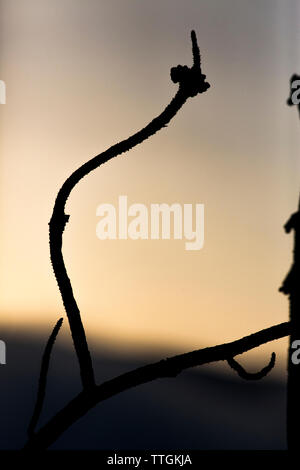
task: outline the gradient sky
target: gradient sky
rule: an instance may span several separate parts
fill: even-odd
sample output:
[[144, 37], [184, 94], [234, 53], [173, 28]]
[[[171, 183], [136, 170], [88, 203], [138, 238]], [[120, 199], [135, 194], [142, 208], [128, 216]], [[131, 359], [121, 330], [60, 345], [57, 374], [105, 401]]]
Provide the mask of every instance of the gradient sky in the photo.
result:
[[[0, 5], [0, 77], [7, 85], [7, 104], [0, 107], [1, 132], [1, 291], [0, 304], [2, 325], [13, 329], [50, 330], [64, 310], [50, 264], [48, 244], [48, 223], [57, 191], [69, 174], [85, 161], [141, 128], [162, 111], [178, 88], [170, 80], [170, 67], [179, 64], [191, 64], [190, 30], [195, 28], [202, 55], [203, 71], [211, 85], [208, 92], [188, 101], [168, 127], [139, 147], [109, 162], [89, 175], [77, 186], [67, 204], [67, 212], [71, 217], [64, 236], [64, 252], [66, 264], [89, 338], [96, 343], [109, 343], [130, 348], [154, 348], [181, 352], [231, 340], [288, 319], [288, 301], [278, 290], [292, 260], [292, 237], [284, 234], [283, 225], [297, 206], [299, 187], [299, 167], [300, 129], [296, 110], [286, 106], [291, 73], [300, 72], [299, 35], [299, 2], [295, 0], [180, 0], [149, 1], [127, 0], [1, 0]], [[205, 203], [205, 247], [197, 252], [184, 250], [183, 240], [100, 241], [96, 236], [96, 207], [103, 202], [117, 204], [119, 195], [128, 195], [128, 203]], [[278, 351], [280, 365], [286, 360], [286, 339], [266, 346], [244, 356], [263, 365], [270, 350]]]

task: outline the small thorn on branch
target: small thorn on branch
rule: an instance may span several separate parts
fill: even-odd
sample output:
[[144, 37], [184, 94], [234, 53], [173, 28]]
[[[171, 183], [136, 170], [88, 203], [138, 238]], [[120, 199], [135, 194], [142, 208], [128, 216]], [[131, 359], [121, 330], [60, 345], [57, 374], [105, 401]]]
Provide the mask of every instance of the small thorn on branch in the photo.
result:
[[228, 364], [231, 368], [237, 372], [240, 377], [246, 380], [258, 380], [266, 376], [273, 368], [275, 364], [276, 355], [273, 351], [270, 361], [268, 365], [264, 367], [261, 371], [254, 373], [250, 373], [245, 370], [233, 357], [228, 359], [227, 360]]

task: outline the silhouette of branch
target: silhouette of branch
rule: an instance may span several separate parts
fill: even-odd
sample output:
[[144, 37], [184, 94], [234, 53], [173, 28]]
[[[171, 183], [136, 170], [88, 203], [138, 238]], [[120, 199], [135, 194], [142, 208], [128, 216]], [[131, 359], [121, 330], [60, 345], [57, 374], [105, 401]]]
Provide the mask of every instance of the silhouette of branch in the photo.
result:
[[260, 378], [267, 374], [273, 367], [275, 362], [275, 353], [273, 353], [269, 365], [256, 374], [248, 374], [233, 357], [263, 344], [291, 334], [291, 324], [288, 322], [273, 326], [232, 342], [210, 347], [164, 359], [156, 363], [147, 365], [121, 375], [96, 386], [92, 362], [79, 309], [73, 294], [71, 283], [66, 270], [62, 253], [62, 239], [64, 230], [69, 217], [64, 211], [67, 200], [72, 190], [82, 178], [105, 162], [131, 149], [144, 141], [167, 125], [188, 99], [206, 91], [210, 86], [205, 80], [206, 76], [202, 74], [200, 53], [195, 32], [191, 32], [193, 59], [192, 67], [178, 65], [172, 68], [170, 72], [172, 81], [180, 85], [174, 97], [161, 114], [155, 118], [142, 129], [128, 138], [116, 144], [87, 162], [71, 174], [61, 187], [56, 198], [49, 226], [50, 255], [53, 268], [68, 318], [75, 349], [78, 359], [83, 390], [40, 429], [34, 433], [35, 427], [40, 414], [45, 393], [47, 374], [52, 347], [61, 324], [60, 319], [49, 339], [43, 358], [37, 402], [29, 428], [29, 438], [24, 448], [25, 450], [44, 449], [52, 445], [59, 436], [97, 404], [124, 391], [159, 378], [168, 377], [175, 377], [185, 369], [216, 361], [225, 360], [240, 376], [248, 379]]
[[49, 366], [51, 353], [57, 336], [63, 322], [63, 318], [60, 318], [56, 324], [49, 338], [43, 354], [41, 366], [36, 404], [34, 410], [30, 423], [28, 427], [28, 436], [31, 437], [34, 433], [35, 428], [37, 424], [42, 408], [45, 396], [46, 387], [47, 381], [47, 377]]
[[51, 261], [68, 319], [75, 349], [78, 359], [83, 389], [95, 388], [95, 380], [92, 362], [79, 309], [73, 294], [71, 283], [66, 270], [62, 253], [62, 239], [65, 226], [69, 219], [69, 215], [64, 212], [66, 202], [72, 190], [83, 177], [109, 160], [127, 151], [140, 144], [166, 126], [189, 98], [206, 91], [210, 86], [205, 80], [206, 76], [202, 74], [200, 67], [200, 54], [195, 33], [193, 30], [191, 34], [193, 49], [193, 57], [194, 63], [192, 67], [180, 66], [171, 68], [171, 78], [174, 83], [179, 83], [179, 88], [174, 97], [161, 114], [155, 118], [145, 127], [128, 138], [112, 146], [108, 149], [90, 160], [74, 171], [64, 183], [58, 193], [49, 225], [49, 236]]
[[250, 350], [268, 342], [284, 337], [290, 334], [291, 330], [291, 326], [289, 322], [285, 322], [260, 331], [232, 342], [219, 345], [198, 350], [168, 358], [152, 364], [147, 365], [121, 375], [89, 390], [84, 390], [78, 395], [61, 410], [43, 427], [32, 436], [31, 436], [23, 449], [30, 450], [45, 449], [54, 443], [58, 437], [80, 418], [99, 403], [124, 391], [159, 378], [176, 376], [185, 369], [217, 361], [228, 360], [237, 355]]
[[247, 380], [258, 380], [266, 376], [273, 368], [275, 364], [276, 353], [275, 355], [274, 351], [271, 356], [271, 359], [268, 365], [264, 367], [261, 371], [254, 373], [250, 373], [245, 370], [233, 357], [229, 359], [227, 359], [227, 361], [230, 367], [237, 372], [240, 377]]

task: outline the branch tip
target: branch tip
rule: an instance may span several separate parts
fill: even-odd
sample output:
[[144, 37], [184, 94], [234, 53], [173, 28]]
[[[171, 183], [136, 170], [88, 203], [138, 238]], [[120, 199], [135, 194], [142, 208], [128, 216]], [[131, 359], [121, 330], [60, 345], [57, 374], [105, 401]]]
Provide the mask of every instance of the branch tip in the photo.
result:
[[191, 33], [192, 46], [193, 58], [193, 68], [197, 68], [200, 69], [201, 62], [199, 46], [198, 45], [197, 38], [196, 34], [194, 30], [192, 30]]

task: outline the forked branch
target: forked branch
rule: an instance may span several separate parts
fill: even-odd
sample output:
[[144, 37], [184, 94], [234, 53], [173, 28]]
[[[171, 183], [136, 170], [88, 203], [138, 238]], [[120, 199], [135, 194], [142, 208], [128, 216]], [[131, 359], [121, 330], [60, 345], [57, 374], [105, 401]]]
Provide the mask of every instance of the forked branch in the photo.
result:
[[290, 322], [285, 322], [260, 331], [233, 342], [198, 350], [168, 358], [152, 364], [144, 366], [119, 376], [102, 384], [97, 386], [92, 390], [82, 392], [78, 395], [66, 406], [60, 411], [42, 428], [33, 436], [29, 439], [24, 449], [29, 450], [45, 449], [55, 442], [58, 437], [80, 418], [99, 403], [112, 397], [124, 391], [159, 378], [176, 376], [185, 369], [209, 363], [228, 359], [257, 347], [268, 342], [290, 335], [291, 329]]

